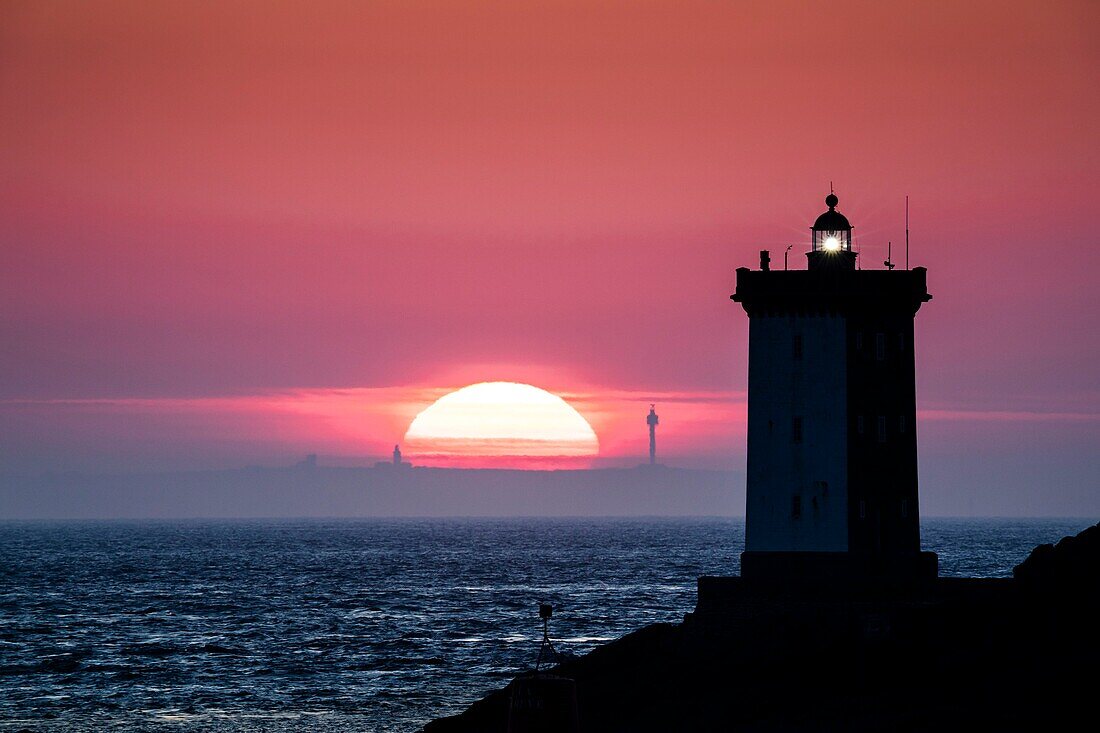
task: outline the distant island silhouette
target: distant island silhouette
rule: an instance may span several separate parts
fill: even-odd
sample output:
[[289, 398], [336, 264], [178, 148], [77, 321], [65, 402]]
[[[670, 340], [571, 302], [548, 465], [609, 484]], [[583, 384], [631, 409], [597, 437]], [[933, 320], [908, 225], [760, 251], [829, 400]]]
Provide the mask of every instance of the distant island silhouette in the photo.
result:
[[320, 467], [313, 456], [292, 466], [126, 474], [93, 474], [53, 472], [34, 475], [0, 474], [0, 519], [217, 518], [263, 518], [435, 516], [627, 516], [738, 515], [744, 507], [743, 476], [737, 472], [674, 468], [663, 465], [581, 470], [472, 469], [412, 467], [402, 460], [381, 462], [375, 468]]

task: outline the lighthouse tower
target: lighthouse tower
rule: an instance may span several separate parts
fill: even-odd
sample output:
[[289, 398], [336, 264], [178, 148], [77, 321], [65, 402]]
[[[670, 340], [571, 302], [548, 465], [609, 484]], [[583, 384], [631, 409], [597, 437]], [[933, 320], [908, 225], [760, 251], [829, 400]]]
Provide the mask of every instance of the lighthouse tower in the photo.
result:
[[742, 305], [749, 317], [749, 340], [746, 550], [742, 556], [742, 576], [761, 580], [908, 579], [936, 576], [936, 555], [920, 551], [915, 423], [914, 315], [928, 299], [925, 270], [857, 270], [850, 221], [837, 210], [838, 198], [832, 193], [824, 200], [828, 208], [811, 227], [811, 243], [806, 270], [771, 271], [767, 252], [761, 252], [761, 269], [738, 268], [734, 300]]
[[658, 415], [655, 412], [655, 405], [651, 403], [651, 408], [647, 417], [647, 423], [649, 431], [649, 463], [651, 466], [656, 464], [656, 428], [659, 423]]

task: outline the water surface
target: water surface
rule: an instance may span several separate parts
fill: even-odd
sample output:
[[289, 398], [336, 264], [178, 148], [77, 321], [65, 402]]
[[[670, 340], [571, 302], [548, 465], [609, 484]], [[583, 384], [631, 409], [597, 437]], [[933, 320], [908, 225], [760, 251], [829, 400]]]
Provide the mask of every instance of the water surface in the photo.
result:
[[[0, 729], [150, 731], [414, 731], [432, 717], [457, 712], [534, 661], [540, 633], [536, 604], [545, 599], [558, 606], [552, 628], [558, 647], [578, 654], [654, 621], [679, 621], [694, 605], [697, 575], [736, 573], [743, 542], [744, 520], [704, 519], [574, 519], [222, 521], [0, 524]], [[1036, 545], [1079, 532], [1088, 520], [927, 520], [922, 525], [925, 548], [940, 553], [942, 575], [1005, 576]]]

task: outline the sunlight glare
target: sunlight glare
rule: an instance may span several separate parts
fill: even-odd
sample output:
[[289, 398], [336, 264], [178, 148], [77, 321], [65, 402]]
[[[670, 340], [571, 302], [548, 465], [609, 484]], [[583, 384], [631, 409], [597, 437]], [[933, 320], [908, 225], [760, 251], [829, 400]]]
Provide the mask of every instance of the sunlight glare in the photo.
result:
[[486, 382], [467, 386], [443, 396], [416, 416], [404, 437], [412, 450], [425, 453], [465, 456], [595, 456], [599, 449], [598, 437], [585, 418], [559, 396], [531, 385], [509, 382]]

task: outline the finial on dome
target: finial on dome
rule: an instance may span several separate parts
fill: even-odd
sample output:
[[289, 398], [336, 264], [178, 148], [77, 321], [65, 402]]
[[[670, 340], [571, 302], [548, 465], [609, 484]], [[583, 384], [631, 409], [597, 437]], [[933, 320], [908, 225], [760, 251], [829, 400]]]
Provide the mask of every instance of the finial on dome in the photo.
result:
[[834, 209], [838, 203], [838, 197], [834, 193], [830, 193], [825, 200], [826, 205], [828, 206], [830, 210]]

